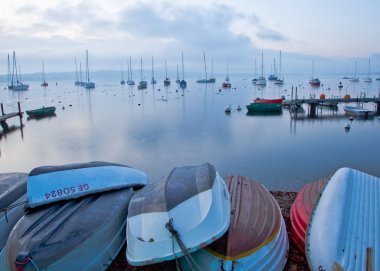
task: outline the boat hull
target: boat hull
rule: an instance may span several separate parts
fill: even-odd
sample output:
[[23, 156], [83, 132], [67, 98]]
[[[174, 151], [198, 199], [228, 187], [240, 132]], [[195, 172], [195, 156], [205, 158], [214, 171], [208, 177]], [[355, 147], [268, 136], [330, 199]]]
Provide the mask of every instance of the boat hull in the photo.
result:
[[34, 266], [38, 266], [38, 270], [106, 270], [116, 256], [125, 242], [125, 226], [128, 209], [128, 204], [133, 192], [131, 188], [108, 192], [101, 194], [88, 196], [84, 198], [41, 207], [27, 214], [16, 224], [9, 237], [7, 244], [0, 256], [0, 270], [18, 271], [16, 265], [23, 270], [36, 270]]
[[306, 250], [306, 254], [309, 265], [312, 270], [380, 270], [380, 253], [379, 249], [380, 239], [380, 200], [379, 194], [380, 190], [380, 179], [362, 172], [348, 168], [340, 168], [332, 177], [326, 185], [314, 208], [307, 231]]
[[166, 177], [160, 181], [150, 184], [136, 194], [131, 201], [127, 223], [127, 260], [131, 265], [138, 266], [151, 264], [174, 259], [184, 255], [183, 250], [166, 227], [168, 222], [172, 219], [173, 225], [186, 249], [190, 253], [209, 244], [224, 234], [228, 229], [230, 217], [230, 200], [228, 190], [224, 181], [210, 164], [205, 164], [200, 166], [176, 168]]
[[29, 116], [34, 117], [51, 115], [55, 113], [56, 107], [42, 107], [42, 108], [31, 110], [27, 110], [26, 113]]
[[283, 103], [283, 99], [255, 99], [254, 102], [257, 103], [262, 103], [277, 104], [281, 104]]
[[[0, 174], [0, 252], [4, 246], [13, 227], [24, 214], [24, 204], [22, 204], [26, 199], [26, 189], [27, 173], [6, 173], [4, 174]], [[6, 209], [6, 214], [1, 211]], [[12, 208], [8, 208], [11, 206], [16, 206]]]
[[268, 103], [252, 103], [246, 106], [248, 112], [280, 112], [282, 109], [282, 104]]
[[[222, 237], [203, 249], [198, 250], [191, 255], [201, 270], [229, 271], [260, 270], [282, 270], [287, 260], [288, 240], [285, 224], [281, 214], [281, 211], [277, 203], [270, 193], [261, 185], [247, 178], [240, 176], [230, 176], [225, 179], [231, 195], [231, 207], [232, 211], [229, 229]], [[180, 258], [181, 267], [185, 270], [190, 270], [189, 266], [184, 258]]]
[[33, 169], [28, 176], [27, 191], [28, 189], [28, 205], [32, 208], [54, 202], [76, 198], [90, 194], [117, 189], [135, 186], [145, 186], [148, 182], [147, 175], [143, 172], [124, 165], [104, 162], [90, 162], [88, 163], [82, 163], [57, 166], [46, 166]]
[[366, 117], [375, 115], [375, 112], [371, 110], [367, 109], [365, 109], [357, 107], [348, 106], [344, 106], [343, 108], [346, 114], [350, 116]]
[[313, 209], [316, 201], [323, 189], [328, 179], [323, 179], [318, 181], [311, 183], [305, 185], [299, 192], [296, 199], [292, 205], [290, 212], [290, 216], [292, 239], [295, 244], [300, 251], [305, 254], [305, 242], [307, 226]]

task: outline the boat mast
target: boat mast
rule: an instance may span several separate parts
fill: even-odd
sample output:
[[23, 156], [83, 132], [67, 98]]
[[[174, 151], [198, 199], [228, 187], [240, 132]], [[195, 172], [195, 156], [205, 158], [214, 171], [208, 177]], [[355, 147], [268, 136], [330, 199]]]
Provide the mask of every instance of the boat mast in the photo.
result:
[[212, 69], [211, 78], [214, 78], [213, 65], [213, 58], [212, 60]]
[[122, 81], [124, 81], [123, 74], [123, 61], [121, 61], [121, 73]]
[[167, 73], [167, 63], [165, 58], [165, 78], [166, 76], [165, 80], [168, 80]]
[[152, 84], [154, 80], [154, 64], [153, 55], [152, 57]]
[[83, 82], [82, 77], [81, 63], [80, 61], [80, 82], [82, 83]]
[[257, 79], [257, 60], [256, 57], [254, 62], [255, 64], [255, 79]]
[[204, 61], [205, 75], [206, 83], [207, 81], [207, 69], [206, 64], [205, 51], [203, 51], [204, 57]]
[[140, 70], [141, 81], [143, 81], [143, 77], [142, 68], [142, 58], [141, 56]]
[[281, 76], [282, 69], [281, 71], [282, 66], [281, 68], [282, 64], [281, 55], [281, 50], [280, 52], [280, 57], [279, 68], [279, 72], [278, 79], [281, 79], [282, 74]]
[[262, 62], [261, 73], [261, 77], [264, 78], [263, 71], [263, 51], [262, 54]]
[[311, 79], [314, 79], [314, 57], [312, 60], [312, 74]]
[[88, 51], [86, 48], [86, 78], [87, 82], [90, 82], [89, 73], [88, 58]]
[[44, 82], [45, 81], [44, 76], [44, 62], [43, 60], [42, 67], [42, 82]]
[[76, 75], [76, 80], [78, 83], [78, 76], [77, 63], [76, 57], [75, 56], [75, 61]]
[[179, 67], [177, 63], [177, 80], [179, 80]]
[[184, 60], [183, 51], [182, 54], [182, 80], [184, 80]]
[[131, 55], [130, 58], [130, 63], [129, 61], [130, 68], [130, 72], [131, 82], [133, 79], [132, 78], [132, 74], [131, 61]]

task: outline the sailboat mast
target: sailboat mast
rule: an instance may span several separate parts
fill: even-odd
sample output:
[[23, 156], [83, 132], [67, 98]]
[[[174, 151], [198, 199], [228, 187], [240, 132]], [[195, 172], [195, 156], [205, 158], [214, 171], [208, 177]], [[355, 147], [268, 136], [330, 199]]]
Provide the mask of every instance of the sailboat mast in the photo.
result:
[[129, 61], [130, 68], [130, 72], [131, 82], [133, 79], [132, 78], [132, 74], [131, 61], [131, 55], [130, 58], [130, 63]]
[[203, 51], [204, 57], [204, 62], [205, 74], [205, 78], [207, 82], [207, 69], [206, 64], [205, 51]]
[[[11, 79], [10, 68], [10, 63], [9, 52], [8, 54], [8, 75], [7, 79], [8, 83], [8, 86], [10, 86]], [[12, 84], [13, 86], [13, 81]]]
[[182, 54], [182, 80], [184, 80], [184, 60], [183, 51]]
[[44, 76], [44, 62], [43, 60], [42, 67], [42, 82], [44, 82], [45, 81]]
[[154, 79], [154, 64], [153, 55], [152, 57], [152, 83]]
[[261, 73], [261, 77], [264, 77], [263, 72], [263, 51], [262, 54], [262, 62]]
[[177, 80], [179, 80], [179, 67], [177, 63]]
[[281, 79], [282, 73], [281, 75], [282, 69], [282, 65], [281, 54], [281, 50], [280, 52], [280, 56], [279, 69], [279, 73], [278, 78]]
[[121, 73], [122, 81], [124, 81], [123, 74], [123, 61], [121, 61]]
[[82, 83], [83, 82], [82, 77], [81, 63], [80, 61], [80, 82]]
[[165, 58], [165, 75], [166, 79], [165, 77], [166, 81], [168, 79], [167, 74], [167, 63]]
[[88, 51], [86, 48], [86, 80], [89, 82], [90, 81], [89, 74], [88, 58]]
[[76, 56], [75, 58], [75, 62], [76, 76], [76, 80], [78, 83], [78, 76], [77, 63]]
[[254, 62], [255, 64], [255, 79], [257, 79], [257, 60], [256, 57]]
[[141, 56], [140, 68], [140, 72], [141, 82], [143, 79], [142, 66], [142, 58]]

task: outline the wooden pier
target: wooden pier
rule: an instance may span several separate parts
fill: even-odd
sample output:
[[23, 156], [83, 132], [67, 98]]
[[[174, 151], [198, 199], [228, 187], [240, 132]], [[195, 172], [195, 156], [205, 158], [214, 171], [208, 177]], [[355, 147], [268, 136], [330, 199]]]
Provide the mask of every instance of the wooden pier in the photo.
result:
[[5, 115], [3, 103], [0, 104], [1, 108], [0, 124], [1, 126], [4, 130], [8, 130], [8, 124], [6, 123], [6, 119], [7, 120], [14, 117], [19, 117], [20, 121], [20, 125], [22, 126], [22, 121], [23, 113], [21, 110], [20, 102], [18, 102], [18, 112], [14, 112], [6, 114]]

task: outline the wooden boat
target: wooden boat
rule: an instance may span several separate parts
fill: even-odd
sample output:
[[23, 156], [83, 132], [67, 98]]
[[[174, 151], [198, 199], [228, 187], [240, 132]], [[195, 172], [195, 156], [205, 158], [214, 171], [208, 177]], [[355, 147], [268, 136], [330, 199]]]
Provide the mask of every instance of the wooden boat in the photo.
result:
[[53, 107], [44, 107], [36, 109], [30, 110], [26, 110], [26, 114], [29, 116], [33, 117], [44, 116], [51, 115], [55, 113], [56, 107], [52, 106]]
[[54, 202], [76, 198], [87, 195], [100, 192], [129, 187], [140, 186], [145, 186], [148, 182], [147, 175], [143, 172], [127, 166], [119, 164], [104, 162], [90, 162], [88, 163], [83, 163], [54, 166], [47, 166], [35, 168], [29, 173], [27, 185], [28, 195], [28, 206], [32, 208]]
[[256, 103], [251, 103], [248, 105], [246, 105], [248, 112], [280, 112], [282, 109], [282, 104], [274, 103], [258, 103], [254, 102]]
[[[225, 179], [231, 195], [231, 210], [232, 210], [229, 229], [222, 237], [203, 249], [201, 249], [191, 254], [194, 261], [198, 264], [199, 270], [228, 271], [265, 270], [282, 271], [287, 259], [288, 243], [287, 232], [280, 208], [276, 201], [265, 187], [245, 177], [239, 176], [230, 176]], [[180, 263], [184, 270], [190, 270], [186, 260], [182, 256]]]
[[314, 208], [309, 224], [306, 237], [306, 253], [308, 264], [312, 270], [380, 270], [380, 199], [379, 195], [380, 189], [380, 179], [362, 172], [349, 168], [340, 168], [332, 177], [326, 185]]
[[0, 174], [0, 252], [4, 246], [13, 227], [24, 214], [24, 207], [22, 203], [26, 200], [26, 187], [27, 173], [6, 173], [4, 174]]
[[83, 198], [60, 202], [29, 210], [14, 227], [0, 256], [0, 269], [5, 271], [36, 270], [106, 270], [125, 243], [125, 227], [129, 202], [133, 194], [133, 188], [124, 188], [116, 191], [112, 191], [90, 195]]
[[256, 103], [261, 103], [276, 104], [281, 104], [283, 103], [283, 99], [262, 99], [258, 98], [253, 101]]
[[220, 177], [214, 166], [208, 163], [198, 166], [191, 166], [174, 168], [167, 176], [156, 182], [150, 184], [135, 194], [130, 203], [127, 222], [127, 260], [131, 265], [138, 266], [152, 264], [177, 258], [206, 246], [224, 234], [228, 229], [230, 218], [230, 196], [224, 180]]
[[299, 192], [296, 199], [292, 205], [290, 212], [290, 216], [292, 239], [295, 244], [300, 251], [305, 254], [305, 242], [307, 226], [308, 225], [310, 216], [313, 209], [316, 201], [323, 189], [328, 179], [323, 179], [318, 181], [306, 184]]
[[367, 109], [359, 107], [354, 107], [345, 105], [343, 108], [346, 114], [350, 116], [354, 116], [365, 117], [372, 116], [376, 113], [374, 111]]

